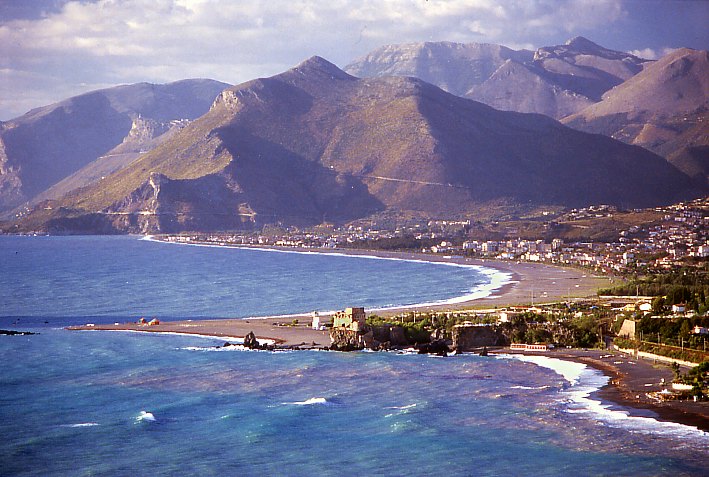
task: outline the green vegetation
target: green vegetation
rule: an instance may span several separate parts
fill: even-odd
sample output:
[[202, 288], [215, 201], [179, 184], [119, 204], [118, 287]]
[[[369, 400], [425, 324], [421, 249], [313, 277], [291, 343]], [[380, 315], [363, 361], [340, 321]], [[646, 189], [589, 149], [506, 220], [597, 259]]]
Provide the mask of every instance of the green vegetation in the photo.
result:
[[600, 323], [592, 316], [573, 317], [567, 313], [552, 315], [526, 313], [516, 317], [510, 321], [501, 325], [504, 333], [509, 336], [512, 342], [533, 344], [538, 343], [552, 343], [557, 346], [579, 348], [592, 348], [601, 345]]
[[[498, 329], [513, 343], [549, 343], [563, 347], [593, 348], [601, 345], [601, 325], [597, 317], [590, 315], [575, 318], [565, 309], [560, 309], [554, 314], [538, 314], [530, 312], [515, 316], [508, 322], [499, 324]], [[478, 315], [462, 312], [458, 313], [446, 312], [432, 313], [409, 312], [386, 318], [371, 314], [367, 319], [367, 323], [372, 326], [402, 326], [408, 340], [415, 343], [428, 342], [432, 334], [450, 339], [454, 325], [465, 322], [494, 325], [498, 320], [492, 315]]]
[[693, 331], [696, 326], [703, 327], [709, 327], [709, 316], [703, 316], [686, 317], [674, 318], [653, 318], [649, 316], [645, 316], [636, 322], [636, 328], [637, 338], [643, 341], [683, 348], [706, 349], [706, 344], [707, 338], [702, 335], [694, 334]]
[[694, 310], [701, 314], [709, 312], [709, 262], [702, 262], [697, 266], [687, 266], [666, 271], [657, 272], [633, 279], [626, 283], [612, 288], [599, 290], [599, 295], [607, 295], [630, 296], [637, 295], [657, 297], [653, 304], [653, 311], [657, 314], [666, 312], [672, 304], [686, 304], [687, 310]]
[[707, 381], [709, 377], [709, 360], [706, 360], [688, 371], [685, 375], [680, 377], [681, 381], [686, 384], [690, 384], [693, 386], [690, 395], [695, 396], [699, 399], [705, 399], [707, 396], [707, 388], [708, 384]]
[[703, 351], [660, 344], [643, 341], [621, 338], [614, 338], [614, 344], [623, 349], [636, 349], [640, 351], [683, 361], [687, 361], [696, 363], [709, 360], [709, 353]]

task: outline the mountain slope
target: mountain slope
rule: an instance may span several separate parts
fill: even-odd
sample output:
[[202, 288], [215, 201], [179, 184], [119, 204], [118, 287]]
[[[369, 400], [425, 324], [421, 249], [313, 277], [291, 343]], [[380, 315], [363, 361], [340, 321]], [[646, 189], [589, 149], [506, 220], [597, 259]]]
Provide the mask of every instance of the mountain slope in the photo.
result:
[[[0, 124], [0, 212], [12, 208], [42, 192], [101, 156], [107, 154], [126, 139], [139, 120], [152, 121], [155, 125], [153, 133], [166, 131], [174, 120], [193, 119], [205, 113], [218, 93], [229, 85], [211, 80], [185, 80], [165, 85], [139, 84], [123, 86], [87, 93], [46, 107], [35, 109], [16, 119]], [[114, 157], [114, 167], [120, 167], [136, 156], [128, 156], [119, 161]]]
[[[709, 52], [684, 48], [669, 54], [647, 67], [640, 73], [604, 94], [602, 101], [564, 119], [563, 123], [580, 130], [607, 135], [631, 144], [639, 145], [662, 155], [671, 161], [680, 156], [685, 158], [678, 163], [686, 164], [691, 157], [705, 163], [709, 160], [705, 154], [709, 145]], [[693, 152], [687, 153], [689, 147]]]
[[603, 93], [641, 71], [646, 61], [629, 54], [606, 49], [582, 37], [577, 37], [562, 45], [541, 48], [533, 53], [525, 50], [517, 51], [498, 45], [482, 44], [461, 44], [445, 42], [385, 46], [351, 63], [344, 69], [355, 76], [378, 77], [390, 75], [418, 77], [456, 95], [468, 97], [502, 110], [541, 113], [558, 119], [578, 111], [600, 100]]
[[501, 66], [507, 61], [513, 59], [519, 62], [532, 61], [533, 53], [525, 50], [516, 51], [500, 45], [472, 43], [466, 44], [447, 42], [426, 42], [409, 44], [383, 46], [356, 60], [344, 68], [347, 73], [359, 77], [410, 76], [416, 77], [458, 96], [463, 96], [475, 85], [483, 83]]
[[509, 210], [526, 210], [548, 206], [583, 206], [600, 202], [629, 208], [669, 203], [688, 196], [687, 177], [651, 152], [609, 139], [572, 130], [545, 116], [497, 111], [480, 103], [457, 97], [415, 78], [358, 79], [349, 75], [321, 58], [315, 57], [280, 75], [253, 81], [222, 91], [209, 112], [139, 159], [95, 185], [73, 192], [58, 202], [43, 204], [21, 226], [60, 232], [92, 231], [171, 232], [182, 230], [220, 230], [257, 226], [265, 223], [308, 224], [343, 222], [384, 210], [422, 214], [432, 217], [480, 217]]

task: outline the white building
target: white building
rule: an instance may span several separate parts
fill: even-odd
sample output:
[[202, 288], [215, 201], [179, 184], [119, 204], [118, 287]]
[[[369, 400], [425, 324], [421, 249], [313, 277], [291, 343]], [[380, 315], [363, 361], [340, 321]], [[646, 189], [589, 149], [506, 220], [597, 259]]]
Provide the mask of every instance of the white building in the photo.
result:
[[319, 313], [317, 311], [313, 311], [315, 312], [312, 312], [312, 329], [315, 330], [320, 330], [322, 325], [321, 326], [321, 321]]

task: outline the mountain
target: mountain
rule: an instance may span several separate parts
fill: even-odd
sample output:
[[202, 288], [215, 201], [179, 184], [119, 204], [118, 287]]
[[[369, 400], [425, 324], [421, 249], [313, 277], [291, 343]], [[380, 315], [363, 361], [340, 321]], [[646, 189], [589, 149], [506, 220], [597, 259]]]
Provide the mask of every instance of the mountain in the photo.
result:
[[675, 51], [647, 66], [641, 72], [604, 94], [602, 101], [564, 119], [563, 123], [580, 130], [610, 136], [630, 144], [639, 145], [659, 154], [702, 182], [707, 183], [707, 174], [696, 176], [698, 170], [707, 171], [709, 143], [709, 52], [684, 48]]
[[[182, 125], [185, 120], [192, 120], [207, 112], [215, 97], [229, 85], [215, 81], [198, 79], [159, 85], [144, 83], [116, 87], [83, 94], [52, 105], [33, 110], [20, 117], [0, 124], [0, 212], [8, 210], [36, 196], [97, 159], [109, 165], [96, 164], [94, 168], [99, 170], [99, 177], [119, 168], [136, 158], [141, 152], [151, 147], [151, 141], [173, 127]], [[75, 177], [71, 187], [85, 185], [91, 178]], [[65, 183], [62, 193], [68, 190]]]
[[383, 46], [356, 60], [344, 68], [347, 73], [359, 77], [410, 76], [418, 78], [435, 85], [446, 91], [459, 96], [465, 96], [473, 86], [482, 84], [499, 68], [508, 61], [523, 63], [532, 60], [533, 52], [524, 50], [516, 51], [500, 45], [473, 43], [465, 44], [449, 42], [424, 42], [419, 43]]
[[545, 116], [498, 111], [480, 103], [455, 96], [418, 79], [398, 77], [360, 79], [350, 76], [322, 58], [314, 57], [292, 69], [273, 77], [254, 80], [222, 91], [207, 114], [194, 121], [148, 153], [98, 183], [74, 191], [59, 201], [44, 202], [18, 224], [20, 228], [55, 232], [172, 232], [184, 230], [223, 230], [254, 227], [268, 223], [310, 225], [325, 222], [344, 222], [382, 211], [421, 214], [431, 217], [474, 217], [553, 206], [575, 207], [603, 203], [626, 207], [642, 207], [669, 203], [691, 196], [685, 176], [657, 155], [609, 138], [572, 130]]
[[480, 44], [464, 44], [444, 42], [385, 46], [353, 62], [345, 68], [348, 73], [363, 77], [378, 77], [390, 75], [414, 76], [436, 85], [453, 94], [474, 99], [501, 110], [538, 113], [559, 119], [582, 109], [600, 100], [603, 93], [641, 71], [647, 61], [626, 53], [606, 49], [582, 37], [577, 37], [562, 45], [540, 48], [534, 53], [525, 50], [515, 51], [500, 45]]

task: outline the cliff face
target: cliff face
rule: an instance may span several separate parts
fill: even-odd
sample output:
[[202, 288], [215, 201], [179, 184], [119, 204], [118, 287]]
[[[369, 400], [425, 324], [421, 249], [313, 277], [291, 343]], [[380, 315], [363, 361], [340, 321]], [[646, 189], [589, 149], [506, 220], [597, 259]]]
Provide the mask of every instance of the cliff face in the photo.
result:
[[337, 351], [353, 351], [373, 348], [373, 334], [371, 328], [368, 328], [358, 331], [334, 328], [330, 330], [331, 345], [329, 349]]
[[[414, 78], [356, 79], [317, 56], [278, 76], [251, 81], [222, 92], [207, 114], [178, 131], [174, 136], [127, 166], [96, 184], [71, 193], [54, 204], [52, 219], [71, 218], [81, 214], [105, 214], [117, 229], [132, 232], [157, 232], [187, 230], [223, 230], [257, 226], [274, 222], [299, 225], [345, 222], [387, 209], [439, 217], [487, 217], [512, 209], [519, 213], [548, 205], [574, 207], [603, 203], [625, 207], [644, 207], [670, 203], [699, 193], [687, 188], [687, 178], [657, 155], [606, 138], [575, 131], [543, 116], [498, 111], [477, 102], [454, 96]], [[157, 174], [163, 179], [160, 193], [150, 195], [150, 178]], [[29, 216], [26, 227], [42, 227], [42, 214]]]
[[330, 349], [340, 351], [350, 351], [366, 349], [375, 350], [387, 350], [391, 348], [411, 346], [415, 343], [408, 342], [403, 327], [391, 325], [372, 326], [366, 325], [362, 330], [356, 331], [334, 328], [330, 329], [331, 345]]
[[463, 352], [473, 351], [486, 346], [504, 346], [509, 344], [509, 340], [505, 335], [493, 328], [486, 326], [463, 326], [459, 325], [454, 327], [452, 336], [453, 342], [452, 346], [456, 351]]

